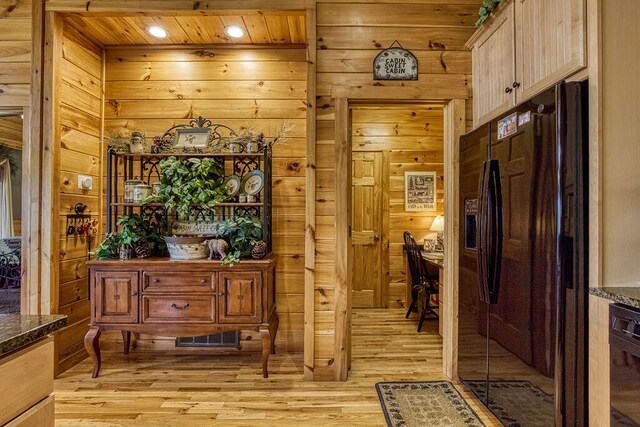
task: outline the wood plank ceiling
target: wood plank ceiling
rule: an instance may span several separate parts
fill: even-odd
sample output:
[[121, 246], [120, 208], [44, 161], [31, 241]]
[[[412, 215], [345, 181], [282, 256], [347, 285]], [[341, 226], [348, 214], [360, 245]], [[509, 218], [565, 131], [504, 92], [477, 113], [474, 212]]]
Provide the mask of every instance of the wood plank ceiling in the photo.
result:
[[[96, 43], [103, 46], [118, 45], [178, 45], [201, 44], [297, 44], [306, 43], [305, 18], [304, 11], [288, 11], [269, 14], [259, 12], [234, 15], [223, 14], [219, 15], [176, 16], [96, 16], [69, 15], [65, 18], [68, 23]], [[163, 39], [155, 38], [148, 34], [147, 28], [152, 25], [158, 25], [168, 31], [168, 37]], [[229, 37], [225, 32], [225, 26], [236, 25], [246, 30], [244, 36], [236, 39]]]

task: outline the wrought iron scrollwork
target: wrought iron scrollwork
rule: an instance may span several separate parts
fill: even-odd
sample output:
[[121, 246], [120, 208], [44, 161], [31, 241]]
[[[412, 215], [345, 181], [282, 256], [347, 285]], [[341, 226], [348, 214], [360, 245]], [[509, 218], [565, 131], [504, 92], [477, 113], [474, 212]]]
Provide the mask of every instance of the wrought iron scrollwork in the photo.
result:
[[241, 178], [242, 178], [248, 173], [256, 169], [260, 169], [260, 165], [259, 158], [255, 157], [240, 157], [235, 159], [234, 160], [234, 173]]
[[[206, 128], [211, 129], [209, 136], [209, 147], [215, 147], [224, 148], [225, 146], [226, 139], [238, 137], [238, 133], [233, 129], [225, 125], [217, 123], [213, 123], [210, 119], [206, 119], [201, 116], [196, 119], [192, 119], [188, 123], [175, 125], [168, 129], [162, 136], [158, 138], [158, 143], [164, 147], [169, 146], [173, 143], [177, 130], [184, 129], [202, 129]], [[160, 148], [160, 152], [165, 151]]]
[[16, 248], [8, 252], [0, 253], [0, 288], [2, 287], [11, 288], [20, 287], [21, 277], [21, 248]]

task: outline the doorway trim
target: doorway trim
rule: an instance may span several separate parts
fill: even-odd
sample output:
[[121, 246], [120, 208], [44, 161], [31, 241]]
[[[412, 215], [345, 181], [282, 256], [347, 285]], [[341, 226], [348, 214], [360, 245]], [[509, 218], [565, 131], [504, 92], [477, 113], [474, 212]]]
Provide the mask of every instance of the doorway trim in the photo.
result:
[[[450, 378], [455, 377], [455, 367], [457, 363], [457, 281], [459, 213], [457, 192], [459, 171], [458, 150], [458, 140], [465, 130], [465, 105], [468, 94], [444, 94], [442, 90], [411, 87], [358, 86], [354, 87], [333, 86], [331, 96], [335, 110], [335, 269], [336, 282], [334, 294], [335, 328], [334, 374], [336, 381], [346, 381], [351, 363], [351, 297], [352, 279], [351, 274], [352, 254], [350, 250], [351, 240], [349, 233], [351, 214], [351, 165], [350, 118], [349, 103], [361, 101], [399, 102], [414, 103], [418, 101], [438, 102], [444, 104], [444, 139], [445, 185], [445, 215], [454, 219], [445, 223], [445, 246], [446, 250], [444, 310], [443, 317], [443, 373]], [[445, 98], [443, 96], [455, 95], [459, 98]]]

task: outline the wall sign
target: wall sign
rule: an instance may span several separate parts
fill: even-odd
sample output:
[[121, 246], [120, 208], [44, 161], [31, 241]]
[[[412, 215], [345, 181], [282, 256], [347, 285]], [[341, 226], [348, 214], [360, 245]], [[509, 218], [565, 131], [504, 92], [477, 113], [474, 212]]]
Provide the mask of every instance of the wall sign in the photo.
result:
[[[409, 51], [401, 47], [396, 40], [389, 48], [384, 50], [379, 53], [374, 60], [373, 67], [374, 80], [418, 80], [418, 62], [416, 57]], [[393, 47], [394, 44], [398, 44], [398, 47]]]
[[428, 172], [405, 172], [405, 211], [437, 211], [436, 200], [436, 171], [430, 171]]

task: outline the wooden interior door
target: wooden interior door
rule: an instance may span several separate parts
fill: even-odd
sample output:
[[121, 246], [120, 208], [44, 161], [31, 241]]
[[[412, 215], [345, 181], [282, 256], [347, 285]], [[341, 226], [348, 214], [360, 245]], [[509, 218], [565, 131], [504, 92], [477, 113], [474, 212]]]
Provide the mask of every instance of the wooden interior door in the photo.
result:
[[353, 152], [352, 157], [352, 262], [352, 308], [375, 308], [382, 307], [382, 263], [381, 256], [383, 196], [382, 161], [383, 157], [381, 152]]

